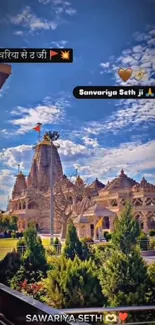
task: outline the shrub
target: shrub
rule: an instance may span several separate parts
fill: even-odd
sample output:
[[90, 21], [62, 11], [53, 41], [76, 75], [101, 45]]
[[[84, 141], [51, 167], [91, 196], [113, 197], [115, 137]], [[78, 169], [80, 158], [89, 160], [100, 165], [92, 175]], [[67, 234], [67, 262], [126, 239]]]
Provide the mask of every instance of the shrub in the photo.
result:
[[24, 239], [20, 239], [19, 241], [18, 239], [17, 246], [17, 252], [21, 255], [23, 255], [25, 253], [26, 249], [26, 244]]
[[16, 232], [13, 231], [11, 235], [12, 238], [16, 238]]
[[148, 238], [147, 234], [145, 232], [141, 231], [140, 235], [138, 239], [139, 239], [139, 243], [141, 250], [145, 250], [145, 251], [149, 249]]
[[46, 251], [47, 255], [51, 256], [56, 255], [56, 247], [55, 249], [54, 245], [50, 246], [46, 249]]
[[155, 236], [155, 229], [151, 229], [153, 230], [150, 230], [149, 234], [151, 237]]
[[44, 280], [45, 285], [46, 289], [46, 302], [50, 305], [56, 308], [65, 308], [90, 307], [95, 305], [98, 306], [103, 306], [105, 302], [104, 296], [101, 291], [101, 287], [97, 276], [97, 272], [96, 267], [93, 261], [82, 261], [76, 257], [73, 261], [65, 258], [61, 257], [54, 266], [53, 270], [49, 271], [48, 278]]
[[1, 262], [0, 260], [0, 282], [4, 284], [9, 285], [10, 281], [19, 269], [21, 264], [21, 261], [20, 256], [17, 252], [13, 251], [13, 252], [7, 254]]
[[26, 269], [22, 264], [16, 273], [12, 278], [10, 282], [10, 284], [11, 288], [16, 290], [20, 290], [21, 286], [21, 283], [23, 283], [25, 279], [28, 283], [35, 283], [41, 281], [44, 276], [42, 272], [38, 270], [39, 271], [35, 271], [32, 269]]
[[155, 238], [151, 238], [150, 240], [149, 247], [151, 250], [155, 250]]
[[104, 231], [104, 238], [108, 241], [110, 241], [112, 237], [111, 233], [110, 233], [106, 231], [105, 233]]

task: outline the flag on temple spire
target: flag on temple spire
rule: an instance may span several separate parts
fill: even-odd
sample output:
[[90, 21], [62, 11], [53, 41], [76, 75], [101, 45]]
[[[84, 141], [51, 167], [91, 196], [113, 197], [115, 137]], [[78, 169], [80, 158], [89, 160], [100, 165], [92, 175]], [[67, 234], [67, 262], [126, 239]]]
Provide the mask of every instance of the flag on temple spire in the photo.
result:
[[32, 129], [38, 132], [42, 131], [41, 130], [42, 123], [37, 123], [37, 125]]

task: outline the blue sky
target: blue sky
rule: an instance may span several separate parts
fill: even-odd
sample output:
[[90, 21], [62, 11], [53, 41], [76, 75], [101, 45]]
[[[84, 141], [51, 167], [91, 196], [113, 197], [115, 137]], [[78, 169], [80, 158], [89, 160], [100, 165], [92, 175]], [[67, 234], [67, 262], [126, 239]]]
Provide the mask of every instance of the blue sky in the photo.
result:
[[151, 0], [116, 0], [98, 0], [76, 1], [50, 0], [16, 1], [7, 0], [1, 5], [0, 18], [0, 47], [42, 48], [71, 47], [74, 51], [74, 62], [70, 64], [12, 64], [12, 74], [0, 92], [1, 117], [0, 126], [0, 208], [4, 208], [11, 191], [19, 162], [24, 172], [28, 174], [33, 154], [32, 146], [37, 140], [37, 135], [32, 129], [38, 121], [43, 123], [43, 132], [51, 129], [60, 131], [60, 152], [65, 174], [74, 175], [77, 166], [80, 174], [89, 181], [97, 177], [105, 183], [117, 175], [123, 167], [128, 175], [139, 181], [144, 175], [150, 183], [155, 183], [155, 138], [154, 134], [155, 106], [153, 100], [116, 100], [80, 100], [73, 98], [72, 91], [75, 86], [86, 85], [123, 85], [117, 74], [119, 68], [132, 68], [134, 72], [127, 85], [138, 84], [134, 77], [136, 71], [143, 70], [145, 74], [141, 84], [150, 85], [155, 85], [155, 27], [154, 23], [155, 1]]

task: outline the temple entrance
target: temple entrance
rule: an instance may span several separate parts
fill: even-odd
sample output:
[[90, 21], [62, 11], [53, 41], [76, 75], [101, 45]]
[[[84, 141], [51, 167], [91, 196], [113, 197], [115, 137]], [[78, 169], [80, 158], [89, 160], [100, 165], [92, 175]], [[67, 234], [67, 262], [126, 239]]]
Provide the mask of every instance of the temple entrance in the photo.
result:
[[92, 235], [90, 235], [93, 240], [94, 236], [94, 224], [91, 224], [90, 227], [90, 234]]
[[105, 216], [103, 220], [103, 229], [110, 229], [110, 224], [109, 217]]

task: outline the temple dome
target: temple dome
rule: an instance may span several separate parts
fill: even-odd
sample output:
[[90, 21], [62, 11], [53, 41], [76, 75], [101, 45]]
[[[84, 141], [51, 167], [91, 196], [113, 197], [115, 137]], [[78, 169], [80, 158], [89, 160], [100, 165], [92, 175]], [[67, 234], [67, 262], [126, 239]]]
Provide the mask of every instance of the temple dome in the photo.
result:
[[37, 145], [39, 146], [46, 145], [51, 146], [51, 142], [48, 140], [44, 139]]
[[25, 178], [25, 176], [22, 172], [21, 170], [17, 176], [16, 180], [12, 193], [12, 197], [13, 199], [17, 197], [21, 196], [22, 193], [26, 190], [27, 186]]
[[154, 185], [149, 183], [150, 182], [146, 182], [148, 181], [143, 177], [140, 183], [138, 185], [138, 183], [135, 185], [134, 185], [132, 190], [135, 191], [141, 191], [139, 190], [148, 191], [146, 192], [151, 191], [155, 191], [155, 187]]
[[120, 175], [113, 180], [107, 184], [103, 190], [101, 190], [101, 192], [105, 190], [106, 191], [114, 192], [119, 190], [130, 189], [135, 185], [137, 184], [137, 182], [129, 177], [124, 173], [124, 169], [123, 171], [122, 169]]
[[106, 186], [102, 183], [96, 178], [94, 182], [91, 184], [89, 186], [90, 189], [99, 190], [103, 189], [103, 188]]

